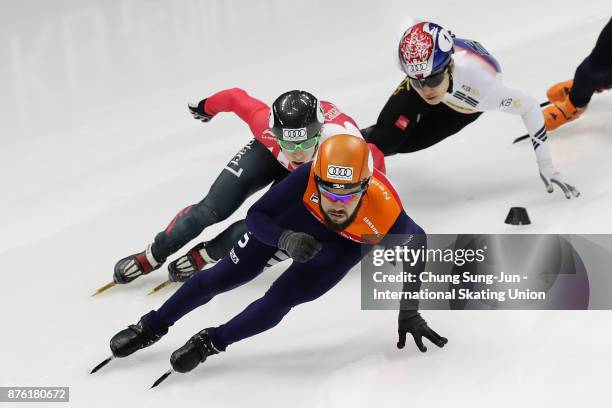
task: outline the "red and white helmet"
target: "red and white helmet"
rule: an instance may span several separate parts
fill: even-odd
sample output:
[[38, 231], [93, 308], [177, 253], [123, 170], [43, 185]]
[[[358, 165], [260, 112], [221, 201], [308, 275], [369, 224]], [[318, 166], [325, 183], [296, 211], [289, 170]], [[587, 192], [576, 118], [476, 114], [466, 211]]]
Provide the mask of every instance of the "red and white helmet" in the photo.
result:
[[410, 78], [417, 79], [423, 79], [440, 72], [449, 64], [453, 51], [453, 37], [446, 29], [434, 23], [428, 22], [421, 22], [414, 25], [404, 32], [399, 43], [398, 52], [399, 62], [402, 69]]

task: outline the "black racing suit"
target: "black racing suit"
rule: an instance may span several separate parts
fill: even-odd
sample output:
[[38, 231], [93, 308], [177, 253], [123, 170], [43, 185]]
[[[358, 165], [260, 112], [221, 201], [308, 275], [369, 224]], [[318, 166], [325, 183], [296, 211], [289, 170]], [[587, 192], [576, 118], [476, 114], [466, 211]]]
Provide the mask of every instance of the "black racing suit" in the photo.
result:
[[599, 36], [595, 46], [590, 55], [586, 57], [576, 70], [573, 85], [570, 91], [569, 97], [571, 102], [577, 107], [583, 107], [588, 104], [593, 94], [597, 89], [604, 88], [610, 88], [612, 85], [612, 18], [604, 28]]
[[[458, 132], [480, 116], [482, 112], [467, 114], [457, 112], [442, 103], [435, 105], [430, 105], [410, 86], [408, 77], [405, 78], [396, 89], [387, 102], [380, 113], [376, 124], [361, 131], [367, 141], [374, 144], [387, 156], [399, 153], [415, 152], [431, 146]], [[449, 88], [452, 89], [452, 80]]]
[[[289, 170], [282, 166], [263, 144], [253, 139], [236, 154], [221, 172], [211, 187], [207, 195], [198, 203], [181, 210], [170, 223], [166, 229], [157, 234], [151, 249], [154, 257], [161, 262], [195, 238], [207, 227], [224, 220], [237, 210], [249, 196], [262, 189], [271, 183], [276, 183], [289, 174]], [[206, 251], [212, 259], [217, 260], [225, 256], [232, 247], [247, 231], [243, 220], [239, 220], [230, 226], [207, 244]]]

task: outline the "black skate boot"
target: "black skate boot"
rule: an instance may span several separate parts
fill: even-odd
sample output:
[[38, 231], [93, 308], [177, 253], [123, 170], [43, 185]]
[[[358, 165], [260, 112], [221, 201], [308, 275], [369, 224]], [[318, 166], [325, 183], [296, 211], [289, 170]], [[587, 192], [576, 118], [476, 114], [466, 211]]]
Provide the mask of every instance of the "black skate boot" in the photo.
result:
[[200, 363], [205, 361], [207, 357], [221, 352], [215, 348], [211, 341], [209, 334], [210, 327], [201, 331], [189, 339], [186, 344], [172, 353], [170, 361], [174, 371], [184, 373], [191, 371]]
[[130, 282], [142, 275], [150, 273], [150, 272], [159, 268], [165, 260], [159, 261], [156, 260], [151, 251], [151, 245], [149, 245], [145, 251], [124, 258], [117, 262], [114, 269], [114, 282], [120, 284], [125, 284]]
[[114, 356], [119, 358], [126, 357], [141, 349], [149, 346], [158, 341], [162, 336], [153, 333], [150, 328], [147, 327], [142, 318], [137, 324], [128, 326], [128, 328], [117, 333], [110, 341], [110, 347]]
[[186, 254], [175, 260], [168, 265], [169, 279], [172, 282], [184, 282], [187, 280], [197, 272], [203, 269], [206, 264], [213, 263], [215, 262], [207, 253], [205, 248], [208, 242], [203, 242], [198, 244], [190, 250]]

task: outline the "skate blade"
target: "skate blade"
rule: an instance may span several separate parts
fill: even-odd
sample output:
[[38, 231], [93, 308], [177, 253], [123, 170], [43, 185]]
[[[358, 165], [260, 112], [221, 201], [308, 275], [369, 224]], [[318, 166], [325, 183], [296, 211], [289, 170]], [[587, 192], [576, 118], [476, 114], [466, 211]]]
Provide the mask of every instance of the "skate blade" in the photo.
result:
[[106, 365], [115, 358], [113, 357], [115, 356], [110, 356], [104, 360], [91, 370], [90, 374], [92, 374], [96, 372]]
[[91, 296], [93, 297], [111, 288], [117, 284], [113, 281], [114, 282], [109, 282], [109, 283], [96, 290]]
[[169, 280], [166, 281], [153, 288], [152, 290], [147, 293], [147, 296], [157, 292], [165, 287], [170, 285], [172, 282]]
[[156, 387], [161, 383], [168, 377], [173, 373], [173, 370], [171, 369], [166, 372], [160, 377], [156, 380], [150, 388], [151, 389]]

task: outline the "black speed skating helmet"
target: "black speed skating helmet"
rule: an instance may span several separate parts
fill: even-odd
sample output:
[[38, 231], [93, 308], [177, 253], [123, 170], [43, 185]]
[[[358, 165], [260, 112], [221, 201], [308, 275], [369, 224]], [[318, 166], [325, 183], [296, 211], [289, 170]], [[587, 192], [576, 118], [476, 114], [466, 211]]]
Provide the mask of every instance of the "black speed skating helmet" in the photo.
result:
[[292, 142], [300, 142], [318, 135], [324, 122], [324, 113], [321, 105], [318, 99], [306, 91], [294, 90], [282, 94], [274, 101], [270, 113], [270, 120], [269, 127], [277, 139]]

